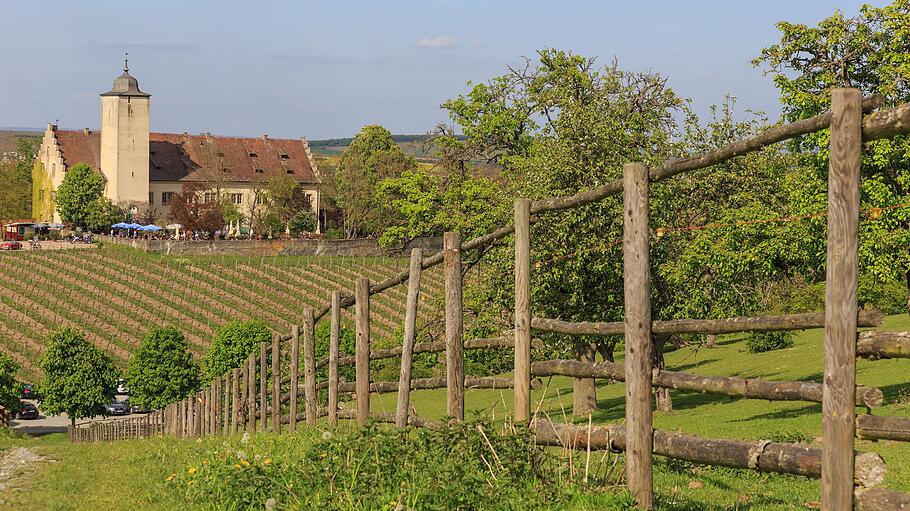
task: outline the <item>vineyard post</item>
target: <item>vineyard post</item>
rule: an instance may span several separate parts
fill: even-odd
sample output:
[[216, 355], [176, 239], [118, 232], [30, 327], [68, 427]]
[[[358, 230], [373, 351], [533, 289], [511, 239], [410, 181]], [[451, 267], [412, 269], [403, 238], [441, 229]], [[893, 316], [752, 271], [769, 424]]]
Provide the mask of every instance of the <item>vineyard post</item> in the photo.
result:
[[298, 402], [299, 368], [299, 325], [292, 325], [291, 330], [291, 349], [290, 372], [290, 399], [289, 412], [290, 416], [289, 427], [289, 431], [296, 432]]
[[445, 331], [446, 353], [447, 397], [447, 414], [459, 421], [464, 420], [464, 370], [463, 347], [463, 310], [461, 248], [461, 237], [459, 232], [444, 232], [444, 276], [445, 298]]
[[248, 383], [247, 388], [248, 392], [247, 401], [247, 426], [246, 431], [251, 432], [256, 432], [256, 398], [257, 394], [256, 383], [257, 377], [256, 364], [257, 358], [255, 354], [251, 354], [247, 359], [248, 371]]
[[514, 214], [515, 236], [515, 267], [514, 356], [514, 420], [519, 423], [526, 423], [530, 418], [531, 399], [530, 394], [530, 386], [531, 376], [530, 371], [531, 343], [530, 271], [530, 200], [523, 198], [515, 200]]
[[200, 422], [201, 426], [199, 430], [199, 436], [205, 436], [207, 433], [208, 422], [207, 424], [208, 409], [207, 394], [206, 390], [202, 390], [199, 392], [200, 400], [199, 404], [200, 412], [199, 414], [200, 418]]
[[628, 485], [640, 508], [651, 509], [653, 499], [652, 462], [653, 440], [651, 394], [652, 359], [648, 220], [649, 204], [648, 168], [639, 163], [631, 163], [624, 166], [624, 210], [623, 239], [625, 330], [625, 347], [627, 458], [626, 465]]
[[355, 320], [356, 326], [355, 363], [355, 382], [357, 410], [357, 420], [360, 425], [365, 425], [370, 414], [370, 369], [369, 365], [370, 339], [370, 298], [369, 294], [370, 282], [368, 278], [360, 278], [356, 283], [355, 301], [356, 305], [356, 315]]
[[341, 295], [340, 291], [334, 290], [331, 296], [331, 317], [330, 332], [328, 382], [328, 415], [331, 426], [337, 426], [338, 422], [337, 414], [338, 398], [338, 363], [341, 309]]
[[422, 249], [414, 248], [411, 252], [403, 342], [402, 347], [400, 376], [398, 390], [395, 424], [399, 427], [406, 427], [408, 420], [410, 401], [410, 385], [412, 370], [412, 357], [416, 331], [416, 321], [418, 306], [423, 254]]
[[268, 407], [267, 390], [267, 379], [268, 366], [267, 353], [268, 345], [265, 341], [260, 343], [259, 376], [259, 409], [260, 431], [267, 432], [267, 411]]
[[272, 427], [272, 431], [277, 434], [281, 432], [280, 409], [280, 339], [278, 334], [274, 333], [272, 337], [271, 369], [272, 373], [272, 396], [271, 401], [272, 411], [271, 415]]
[[229, 370], [223, 376], [223, 394], [222, 417], [222, 434], [227, 435], [230, 431], [230, 421], [231, 399], [230, 393], [231, 387], [231, 374]]
[[239, 391], [240, 369], [235, 367], [231, 369], [231, 420], [230, 431], [232, 434], [237, 432], [240, 418], [240, 402]]
[[311, 427], [316, 426], [317, 411], [315, 361], [315, 336], [314, 313], [313, 308], [307, 307], [304, 311], [304, 383], [305, 405], [305, 414], [307, 425]]
[[828, 188], [827, 264], [823, 396], [822, 509], [837, 511], [853, 509], [854, 465], [856, 347], [859, 198], [860, 162], [862, 143], [862, 98], [859, 89], [840, 88], [832, 90]]
[[249, 357], [241, 362], [240, 372], [239, 395], [239, 426], [238, 431], [245, 431], [248, 426], [247, 413], [248, 399], [249, 367]]

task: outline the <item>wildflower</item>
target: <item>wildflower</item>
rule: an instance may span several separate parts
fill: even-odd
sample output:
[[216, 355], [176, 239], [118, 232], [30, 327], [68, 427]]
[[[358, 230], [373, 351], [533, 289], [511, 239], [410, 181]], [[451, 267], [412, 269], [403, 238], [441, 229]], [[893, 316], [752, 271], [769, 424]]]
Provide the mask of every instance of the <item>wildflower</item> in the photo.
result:
[[277, 500], [274, 498], [268, 498], [265, 503], [265, 507], [266, 511], [272, 511], [276, 509], [277, 504]]
[[266, 458], [263, 460], [263, 464], [266, 465], [270, 465], [272, 462], [271, 458]]
[[237, 451], [236, 454], [237, 458], [241, 459], [242, 460], [247, 458], [245, 451], [239, 450], [241, 451]]
[[194, 480], [189, 480], [187, 483], [188, 486], [190, 486], [194, 485], [196, 481]]
[[257, 454], [254, 457], [254, 461], [259, 461], [262, 457], [261, 455]]
[[176, 474], [170, 474], [170, 475], [166, 477], [166, 481], [171, 481], [175, 478]]
[[240, 464], [234, 464], [233, 467], [237, 470], [241, 469], [242, 468]]
[[189, 473], [187, 474], [194, 475], [197, 471], [198, 470], [194, 467], [190, 467], [187, 472]]
[[249, 467], [251, 465], [250, 462], [244, 459], [244, 460], [241, 461], [241, 464], [245, 467]]
[[325, 440], [330, 440], [332, 437], [332, 433], [329, 431], [327, 430], [322, 433], [322, 439]]
[[245, 432], [242, 437], [241, 439], [241, 443], [244, 444], [248, 443], [250, 436], [249, 432]]

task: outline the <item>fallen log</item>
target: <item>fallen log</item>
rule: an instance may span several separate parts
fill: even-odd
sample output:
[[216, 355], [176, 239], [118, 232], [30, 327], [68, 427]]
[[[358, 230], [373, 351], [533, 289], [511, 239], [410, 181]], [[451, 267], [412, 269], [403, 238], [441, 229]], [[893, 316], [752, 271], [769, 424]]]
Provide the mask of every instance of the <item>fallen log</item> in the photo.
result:
[[[685, 334], [716, 334], [797, 330], [823, 328], [825, 324], [824, 312], [752, 317], [739, 317], [711, 320], [692, 319], [658, 320], [652, 322], [652, 333], [656, 335]], [[572, 322], [547, 318], [532, 318], [532, 328], [543, 331], [573, 335], [583, 335], [606, 336], [624, 334], [624, 322]], [[858, 327], [875, 327], [880, 325], [884, 317], [881, 312], [861, 309], [858, 313]]]
[[857, 356], [871, 359], [896, 358], [910, 358], [910, 332], [888, 332], [868, 331], [859, 334], [857, 342]]
[[854, 501], [856, 511], [896, 511], [901, 510], [905, 511], [910, 510], [910, 494], [903, 493], [882, 488], [873, 488], [857, 487], [854, 492]]
[[857, 428], [857, 435], [859, 438], [872, 440], [887, 440], [910, 441], [910, 418], [906, 417], [881, 416], [867, 415], [859, 415], [856, 420]]
[[[772, 400], [822, 402], [822, 384], [814, 382], [792, 381], [770, 381], [759, 379], [748, 379], [737, 377], [726, 377], [704, 376], [683, 372], [660, 370], [652, 373], [652, 384], [656, 387], [748, 398]], [[539, 377], [557, 375], [571, 376], [577, 378], [608, 378], [619, 381], [625, 381], [624, 365], [616, 363], [590, 363], [571, 360], [552, 360], [546, 361], [532, 362], [531, 375]], [[856, 386], [856, 403], [872, 408], [882, 405], [883, 395], [880, 389], [861, 386]]]
[[[681, 460], [710, 465], [716, 465], [767, 472], [784, 473], [816, 478], [821, 477], [821, 450], [804, 445], [763, 441], [749, 441], [718, 439], [708, 439], [686, 434], [654, 430], [653, 444], [655, 454]], [[624, 427], [619, 425], [589, 427], [555, 423], [536, 419], [532, 424], [538, 444], [584, 450], [625, 450], [626, 440]], [[857, 453], [855, 465], [855, 479], [861, 486], [874, 487], [883, 481], [886, 469], [883, 459], [876, 453]]]
[[[408, 425], [419, 427], [436, 427], [441, 426], [439, 422], [424, 419], [412, 413], [408, 418]], [[395, 414], [375, 413], [371, 413], [370, 420], [387, 423], [395, 423]], [[338, 418], [351, 419], [356, 419], [356, 412], [353, 410], [338, 410]]]

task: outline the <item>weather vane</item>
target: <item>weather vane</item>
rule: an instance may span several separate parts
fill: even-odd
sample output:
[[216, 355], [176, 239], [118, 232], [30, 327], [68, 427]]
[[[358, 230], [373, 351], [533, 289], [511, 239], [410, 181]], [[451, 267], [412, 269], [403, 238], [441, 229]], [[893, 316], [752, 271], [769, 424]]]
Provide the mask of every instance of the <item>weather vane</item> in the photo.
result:
[[128, 72], [128, 52], [125, 52], [124, 67], [124, 72]]

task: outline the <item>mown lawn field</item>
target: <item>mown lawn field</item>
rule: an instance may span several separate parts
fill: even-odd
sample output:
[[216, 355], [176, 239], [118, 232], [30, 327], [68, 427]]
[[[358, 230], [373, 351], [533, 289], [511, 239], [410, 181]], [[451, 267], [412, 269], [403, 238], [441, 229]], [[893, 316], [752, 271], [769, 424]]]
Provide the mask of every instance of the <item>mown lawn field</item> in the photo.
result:
[[[239, 436], [188, 441], [167, 438], [125, 441], [111, 444], [69, 444], [61, 434], [35, 439], [0, 439], [0, 450], [22, 444], [57, 462], [40, 464], [16, 481], [15, 489], [0, 490], [0, 498], [12, 509], [221, 509], [213, 495], [229, 490], [222, 486], [208, 487], [214, 499], [207, 504], [181, 486], [190, 482], [189, 471], [220, 460], [228, 449], [242, 449], [270, 459], [290, 472], [307, 470], [303, 454], [321, 443], [325, 426], [276, 439], [270, 435], [255, 435], [244, 445]], [[659, 510], [774, 510], [818, 508], [819, 481], [798, 477], [692, 465], [657, 458], [655, 478]], [[655, 414], [655, 427], [715, 438], [805, 440], [820, 448], [821, 419], [820, 404], [734, 399], [708, 395], [673, 392], [674, 412]], [[799, 333], [793, 348], [760, 354], [748, 354], [740, 337], [722, 338], [716, 348], [683, 348], [667, 355], [667, 367], [708, 375], [734, 375], [784, 380], [820, 380], [822, 368], [822, 330]], [[621, 488], [601, 480], [588, 486], [581, 483], [584, 452], [573, 458], [573, 469], [559, 449], [551, 449], [551, 483], [565, 490], [557, 507], [569, 509], [624, 509], [628, 501]], [[873, 411], [878, 415], [910, 416], [910, 360], [862, 361], [858, 365], [858, 383], [883, 389], [886, 405]], [[858, 450], [881, 453], [889, 467], [885, 487], [910, 492], [910, 445], [887, 441], [858, 441]], [[540, 402], [540, 413], [556, 420], [571, 420], [571, 379], [553, 377], [533, 393], [535, 405]], [[465, 398], [469, 416], [476, 413], [491, 421], [502, 421], [511, 408], [511, 391], [469, 390]], [[592, 419], [595, 425], [623, 420], [623, 384], [604, 384], [598, 388], [599, 409]], [[440, 419], [445, 413], [444, 390], [412, 392], [412, 403], [423, 417]], [[389, 502], [347, 496], [340, 496], [347, 509], [409, 509]], [[235, 478], [225, 485], [242, 484], [282, 492], [273, 479], [263, 479], [250, 472], [249, 479]], [[887, 317], [883, 330], [910, 330], [910, 318], [903, 315]], [[394, 394], [375, 397], [372, 409], [391, 413], [396, 403]], [[591, 465], [606, 473], [615, 455], [593, 454]], [[486, 484], [488, 473], [476, 473], [478, 486]], [[389, 488], [376, 488], [375, 494], [385, 499]], [[522, 508], [525, 504], [515, 500], [515, 507], [500, 504], [501, 509]], [[265, 492], [259, 504], [248, 508], [264, 509]], [[540, 486], [528, 485], [528, 491], [540, 491]], [[587, 423], [587, 417], [574, 418], [576, 422]], [[417, 495], [414, 509], [422, 509]], [[394, 458], [382, 463], [397, 463]]]

